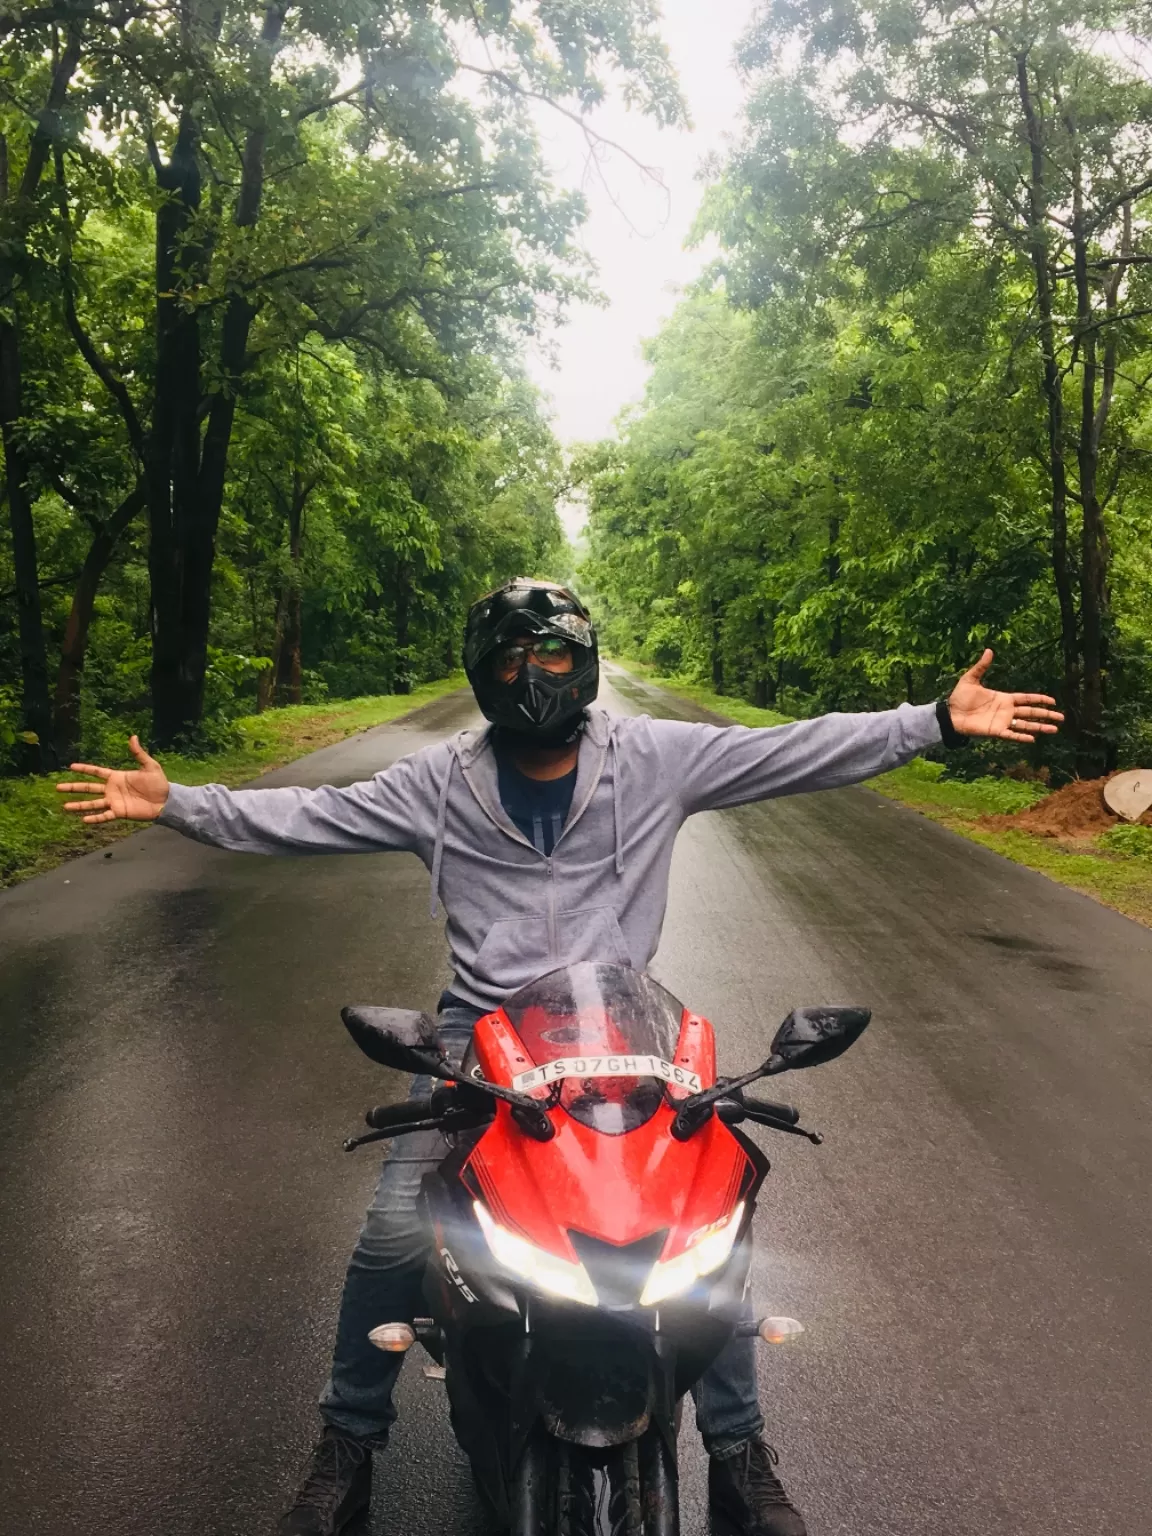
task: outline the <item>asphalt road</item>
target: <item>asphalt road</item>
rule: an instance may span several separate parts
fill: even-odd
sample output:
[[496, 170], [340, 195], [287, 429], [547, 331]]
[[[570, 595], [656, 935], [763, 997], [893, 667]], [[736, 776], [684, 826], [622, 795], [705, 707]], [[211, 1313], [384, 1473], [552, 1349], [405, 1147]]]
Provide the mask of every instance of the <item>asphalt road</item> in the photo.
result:
[[[855, 789], [694, 818], [679, 841], [658, 978], [717, 1023], [723, 1069], [759, 1061], [774, 1024], [796, 1003], [864, 1002], [876, 1011], [872, 1030], [843, 1061], [792, 1081], [790, 1094], [828, 1139], [822, 1148], [762, 1132], [776, 1166], [760, 1212], [756, 1295], [765, 1310], [798, 1315], [810, 1330], [795, 1348], [761, 1352], [762, 1391], [786, 1479], [816, 1536], [1076, 1536], [1147, 1531], [1152, 1500], [1152, 1017], [1152, 933], [867, 792]], [[427, 919], [427, 875], [411, 856], [270, 861], [223, 854], [156, 828], [0, 896], [0, 1531], [41, 1536], [265, 1536], [311, 1441], [342, 1274], [375, 1173], [370, 1151], [349, 1159], [338, 1148], [366, 1104], [402, 1089], [355, 1053], [337, 1018], [345, 1000], [429, 1005], [447, 974], [441, 929]], [[379, 1536], [472, 1536], [482, 1530], [437, 1384], [409, 1362], [400, 1425], [378, 1472], [373, 1531]], [[351, 782], [475, 716], [457, 695], [293, 765], [265, 782]], [[702, 1454], [689, 1424], [682, 1441], [686, 1536], [705, 1532]], [[691, 716], [689, 708], [615, 674], [610, 707]]]

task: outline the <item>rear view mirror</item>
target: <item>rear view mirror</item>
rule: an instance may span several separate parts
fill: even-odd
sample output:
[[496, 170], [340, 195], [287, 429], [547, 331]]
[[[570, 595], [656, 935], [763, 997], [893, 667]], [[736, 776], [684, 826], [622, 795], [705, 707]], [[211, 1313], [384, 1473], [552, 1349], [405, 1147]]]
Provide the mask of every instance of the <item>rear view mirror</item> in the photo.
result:
[[870, 1021], [871, 1010], [852, 1007], [808, 1007], [794, 1010], [778, 1029], [772, 1043], [772, 1054], [765, 1066], [766, 1075], [818, 1065], [836, 1058], [856, 1042]]
[[341, 1017], [352, 1038], [363, 1053], [378, 1064], [406, 1072], [439, 1075], [437, 1068], [446, 1056], [433, 1020], [427, 1013], [411, 1010], [361, 1006], [350, 1006], [343, 1009]]

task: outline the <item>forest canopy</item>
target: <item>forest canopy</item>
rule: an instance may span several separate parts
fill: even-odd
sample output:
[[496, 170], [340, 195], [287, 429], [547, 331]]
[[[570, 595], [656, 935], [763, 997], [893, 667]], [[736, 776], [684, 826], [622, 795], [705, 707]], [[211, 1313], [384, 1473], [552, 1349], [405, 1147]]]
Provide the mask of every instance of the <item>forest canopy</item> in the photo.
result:
[[624, 421], [621, 439], [585, 448], [574, 467], [590, 506], [588, 574], [609, 614], [612, 642], [660, 667], [793, 713], [930, 700], [989, 643], [998, 651], [998, 676], [1057, 694], [1070, 719], [1061, 743], [1034, 751], [1059, 771], [1089, 774], [1152, 755], [1152, 399], [1152, 66], [1146, 6], [1102, 0], [986, 0], [960, 5], [775, 0], [762, 9], [741, 50], [749, 91], [741, 135], [707, 189], [697, 232], [717, 239], [722, 254], [650, 345], [651, 377], [644, 403]]
[[523, 349], [589, 292], [589, 273], [574, 241], [583, 200], [552, 185], [538, 148], [533, 112], [547, 106], [579, 117], [612, 87], [663, 124], [682, 121], [683, 106], [647, 0], [591, 0], [578, 6], [462, 0], [384, 8], [354, 0], [252, 7], [218, 0], [53, 0], [0, 7], [0, 414], [5, 502], [0, 554], [0, 752], [25, 771], [100, 752], [130, 726], [157, 745], [210, 746], [236, 710], [331, 695], [403, 690], [456, 666], [463, 605], [489, 584], [518, 572], [555, 569], [565, 550], [555, 507], [563, 472], [559, 448], [523, 368]]

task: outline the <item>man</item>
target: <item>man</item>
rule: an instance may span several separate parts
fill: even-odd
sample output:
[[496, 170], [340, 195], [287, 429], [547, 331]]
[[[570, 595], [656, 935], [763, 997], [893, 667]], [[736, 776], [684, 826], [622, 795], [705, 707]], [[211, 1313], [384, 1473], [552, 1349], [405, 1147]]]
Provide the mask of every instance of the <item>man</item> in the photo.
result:
[[[867, 714], [833, 715], [764, 730], [608, 715], [592, 706], [598, 690], [598, 644], [587, 612], [572, 592], [550, 583], [519, 578], [476, 602], [468, 616], [464, 657], [473, 692], [490, 726], [423, 749], [363, 783], [337, 788], [242, 791], [169, 785], [161, 767], [131, 738], [139, 769], [127, 773], [75, 764], [104, 783], [60, 785], [60, 790], [98, 796], [66, 805], [92, 823], [123, 817], [161, 822], [216, 847], [262, 853], [413, 851], [430, 867], [433, 916], [443, 897], [455, 978], [440, 1002], [440, 1035], [458, 1060], [476, 1020], [535, 977], [564, 964], [600, 959], [646, 967], [660, 939], [674, 838], [688, 815], [784, 794], [851, 784], [903, 763], [930, 745], [981, 735], [1027, 743], [1061, 721], [1045, 695], [995, 693], [981, 685], [993, 657], [987, 650], [945, 702]], [[345, 1280], [332, 1371], [319, 1403], [325, 1428], [295, 1503], [279, 1525], [280, 1536], [336, 1536], [364, 1513], [370, 1496], [371, 1452], [383, 1446], [395, 1416], [391, 1392], [404, 1356], [380, 1354], [367, 1343], [369, 1330], [383, 1320], [410, 1320], [418, 1311], [427, 1240], [416, 1205], [420, 1179], [440, 1158], [438, 1138], [407, 1138], [388, 1158]], [[741, 1536], [805, 1536], [805, 1526], [775, 1473], [776, 1453], [763, 1439], [751, 1340], [736, 1340], [703, 1379], [696, 1394], [697, 1423], [709, 1452], [711, 1504]]]

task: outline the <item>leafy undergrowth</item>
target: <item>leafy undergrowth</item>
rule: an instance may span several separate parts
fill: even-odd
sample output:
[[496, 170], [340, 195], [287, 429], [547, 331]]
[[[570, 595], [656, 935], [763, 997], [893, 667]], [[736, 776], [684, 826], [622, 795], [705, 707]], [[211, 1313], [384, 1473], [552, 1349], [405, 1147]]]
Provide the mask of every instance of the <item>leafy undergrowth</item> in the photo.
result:
[[[462, 686], [463, 676], [459, 674], [418, 688], [408, 695], [387, 695], [277, 709], [236, 721], [241, 743], [226, 751], [202, 757], [157, 754], [172, 781], [192, 785], [214, 782], [234, 786], [371, 727], [386, 723]], [[71, 774], [0, 780], [0, 886], [8, 886], [57, 866], [63, 861], [109, 845], [138, 829], [133, 824], [117, 823], [94, 827], [84, 825], [79, 817], [62, 811], [55, 783]], [[128, 757], [109, 766], [132, 766]]]
[[904, 766], [874, 778], [868, 786], [891, 798], [924, 811], [942, 813], [947, 816], [974, 817], [996, 814], [1006, 815], [1018, 812], [1044, 798], [1048, 791], [1042, 785], [1005, 778], [985, 777], [967, 781], [943, 778], [947, 765], [921, 758], [917, 758]]
[[1107, 852], [1125, 855], [1152, 863], [1152, 827], [1144, 825], [1117, 825], [1098, 837], [1098, 845]]
[[[868, 787], [937, 821], [974, 842], [1094, 898], [1140, 922], [1152, 927], [1152, 827], [1119, 825], [1093, 838], [1053, 839], [1008, 826], [992, 828], [979, 824], [984, 817], [1013, 815], [1042, 800], [1048, 792], [1039, 784], [989, 777], [968, 781], [946, 779], [944, 764], [920, 758], [869, 781]], [[743, 724], [762, 727], [784, 723], [787, 717], [656, 674], [631, 662], [623, 665], [643, 680]]]

